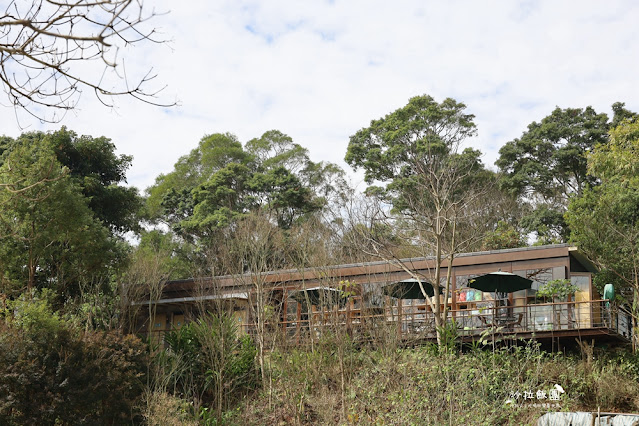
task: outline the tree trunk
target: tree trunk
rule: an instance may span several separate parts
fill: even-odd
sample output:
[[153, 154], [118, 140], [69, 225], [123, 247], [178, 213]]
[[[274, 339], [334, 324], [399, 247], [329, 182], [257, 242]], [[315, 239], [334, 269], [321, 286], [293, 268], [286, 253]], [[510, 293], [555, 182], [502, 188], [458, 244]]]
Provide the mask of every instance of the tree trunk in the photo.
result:
[[639, 282], [637, 282], [639, 279], [638, 277], [635, 282], [635, 286], [634, 290], [632, 311], [631, 326], [631, 330], [630, 330], [632, 342], [633, 353], [637, 353], [639, 349], [639, 320], [638, 322], [639, 314]]
[[259, 361], [261, 377], [262, 384], [266, 383], [265, 368], [264, 341], [265, 343], [265, 314], [264, 291], [263, 285], [260, 283], [256, 284], [257, 290], [257, 301], [258, 337], [258, 341]]
[[[438, 213], [436, 224], [436, 256], [435, 277], [433, 285], [435, 298], [435, 316], [436, 334], [438, 346], [441, 347], [442, 341], [441, 329], [445, 324], [446, 318], [442, 318], [441, 314], [440, 287], [439, 288], [441, 273], [442, 240], [440, 223], [441, 217]], [[443, 303], [447, 303], [446, 299]]]

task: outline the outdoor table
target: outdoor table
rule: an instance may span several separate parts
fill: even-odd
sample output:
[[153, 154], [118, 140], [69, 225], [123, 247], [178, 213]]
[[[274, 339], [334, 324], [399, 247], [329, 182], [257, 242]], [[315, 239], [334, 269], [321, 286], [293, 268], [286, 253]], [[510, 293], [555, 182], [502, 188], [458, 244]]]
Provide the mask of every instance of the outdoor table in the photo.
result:
[[522, 320], [523, 314], [519, 314], [519, 317], [507, 316], [495, 316], [494, 318], [491, 316], [483, 316], [479, 318], [485, 325], [490, 327], [495, 326], [500, 326], [505, 327], [511, 329], [516, 325], [520, 325]]

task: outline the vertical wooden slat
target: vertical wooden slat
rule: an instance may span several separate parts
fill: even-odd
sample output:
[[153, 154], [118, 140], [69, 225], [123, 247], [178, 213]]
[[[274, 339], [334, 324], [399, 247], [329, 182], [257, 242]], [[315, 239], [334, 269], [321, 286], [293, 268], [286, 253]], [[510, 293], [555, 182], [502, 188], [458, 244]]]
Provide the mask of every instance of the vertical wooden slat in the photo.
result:
[[296, 337], [296, 343], [298, 346], [300, 342], [301, 328], [301, 305], [298, 301], [297, 304], [297, 318]]
[[398, 334], [400, 337], [401, 339], [402, 331], [402, 299], [398, 299], [398, 306], [397, 304], [398, 310], [397, 308], [398, 316]]

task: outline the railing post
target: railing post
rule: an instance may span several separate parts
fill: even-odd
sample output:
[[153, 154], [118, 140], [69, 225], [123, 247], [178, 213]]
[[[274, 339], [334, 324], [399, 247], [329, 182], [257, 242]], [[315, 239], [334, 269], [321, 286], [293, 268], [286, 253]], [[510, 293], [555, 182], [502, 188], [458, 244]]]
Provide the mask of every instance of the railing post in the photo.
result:
[[297, 316], [296, 337], [296, 345], [298, 345], [298, 347], [300, 343], [301, 327], [301, 303], [297, 302], [297, 313], [296, 311]]
[[349, 299], [346, 304], [346, 322], [347, 334], [352, 337], [352, 331], [351, 326], [352, 322], [351, 317], [351, 306], [353, 302], [352, 298], [349, 298]]
[[288, 292], [284, 289], [283, 296], [283, 322], [280, 323], [280, 327], [282, 332], [282, 340], [285, 344], [286, 342], [287, 337], [288, 317]]
[[398, 307], [397, 311], [398, 315], [398, 335], [401, 339], [402, 331], [402, 299], [398, 299]]

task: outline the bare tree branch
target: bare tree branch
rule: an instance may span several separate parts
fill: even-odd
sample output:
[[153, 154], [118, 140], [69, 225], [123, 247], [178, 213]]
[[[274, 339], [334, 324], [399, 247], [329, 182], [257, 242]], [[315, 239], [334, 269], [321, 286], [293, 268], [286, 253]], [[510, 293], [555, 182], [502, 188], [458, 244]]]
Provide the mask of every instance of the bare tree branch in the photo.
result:
[[157, 37], [157, 28], [149, 27], [147, 22], [158, 15], [155, 11], [148, 12], [144, 9], [142, 0], [78, 0], [74, 1], [38, 0], [11, 0], [0, 19], [0, 78], [9, 103], [17, 110], [22, 110], [44, 122], [59, 122], [66, 112], [76, 108], [83, 89], [91, 89], [105, 106], [113, 107], [113, 96], [130, 96], [149, 104], [160, 106], [174, 106], [177, 102], [166, 102], [159, 99], [158, 95], [165, 87], [149, 88], [156, 75], [151, 67], [141, 78], [130, 80], [127, 76], [124, 59], [118, 56], [121, 49], [143, 42], [162, 43], [166, 41]]

